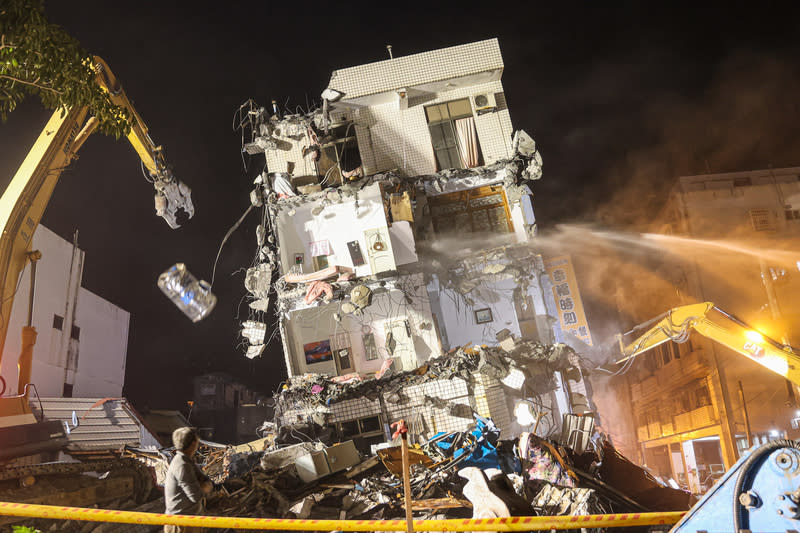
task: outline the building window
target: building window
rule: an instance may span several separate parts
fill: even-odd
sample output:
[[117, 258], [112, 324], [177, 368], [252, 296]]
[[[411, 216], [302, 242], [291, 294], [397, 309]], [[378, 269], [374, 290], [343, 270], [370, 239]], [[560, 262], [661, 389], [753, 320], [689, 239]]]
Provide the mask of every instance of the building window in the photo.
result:
[[501, 186], [485, 186], [470, 190], [440, 195], [430, 198], [429, 202], [434, 229], [439, 234], [454, 232], [461, 234], [465, 232], [502, 233], [513, 232], [513, 224], [511, 220], [506, 197]]
[[680, 359], [680, 345], [674, 342], [667, 342], [657, 347], [655, 351], [657, 352], [656, 359], [659, 367], [669, 364], [672, 361], [676, 359]]
[[378, 436], [383, 437], [383, 424], [380, 415], [371, 416], [339, 423], [339, 428], [340, 434], [343, 439], [350, 439], [360, 437], [362, 438]]
[[75, 325], [73, 325], [71, 329], [71, 338], [77, 340], [81, 339], [80, 338], [80, 327]]
[[711, 401], [710, 392], [707, 384], [705, 380], [701, 380], [695, 390], [695, 407], [698, 408], [711, 405]]
[[785, 216], [786, 220], [800, 220], [800, 209], [792, 209], [788, 207], [785, 210]]
[[749, 209], [749, 214], [752, 226], [755, 231], [769, 231], [775, 229], [770, 209]]
[[319, 175], [322, 183], [337, 184], [361, 177], [363, 173], [361, 160], [354, 123], [349, 121], [330, 126], [329, 134], [319, 140], [322, 142], [320, 159], [317, 164]]
[[429, 106], [425, 110], [438, 170], [450, 168], [472, 168], [481, 164], [481, 158], [470, 100], [466, 98]]
[[58, 315], [54, 315], [53, 322], [53, 328], [62, 332], [64, 319], [63, 317]]

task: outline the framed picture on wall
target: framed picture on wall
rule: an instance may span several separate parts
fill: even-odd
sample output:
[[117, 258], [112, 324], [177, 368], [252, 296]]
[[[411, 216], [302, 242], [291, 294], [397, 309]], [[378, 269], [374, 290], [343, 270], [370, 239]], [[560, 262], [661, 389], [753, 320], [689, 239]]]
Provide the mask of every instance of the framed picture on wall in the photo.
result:
[[303, 265], [304, 263], [304, 253], [295, 253], [294, 256], [294, 264], [297, 265]]
[[330, 340], [323, 340], [310, 343], [304, 344], [304, 349], [306, 364], [311, 364], [332, 361], [333, 357], [330, 344]]
[[474, 311], [475, 320], [477, 324], [480, 324], [492, 322], [493, 318], [492, 316], [492, 312], [490, 308], [485, 308], [483, 309], [479, 309]]

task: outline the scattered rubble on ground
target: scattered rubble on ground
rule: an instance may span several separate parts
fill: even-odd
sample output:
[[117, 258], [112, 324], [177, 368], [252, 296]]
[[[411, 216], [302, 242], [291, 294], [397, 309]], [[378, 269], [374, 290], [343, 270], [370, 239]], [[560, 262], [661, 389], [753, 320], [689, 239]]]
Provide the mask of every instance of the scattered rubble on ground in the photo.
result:
[[[497, 348], [461, 348], [409, 372], [386, 372], [377, 379], [354, 376], [333, 377], [310, 374], [292, 378], [276, 394], [276, 421], [262, 424], [261, 439], [235, 447], [203, 442], [196, 459], [218, 489], [206, 500], [208, 515], [328, 519], [384, 519], [404, 517], [403, 476], [399, 442], [384, 442], [367, 449], [331, 430], [328, 418], [330, 406], [359, 398], [401, 403], [411, 387], [439, 380], [474, 381], [477, 374], [503, 381], [516, 370], [524, 376], [525, 385], [545, 394], [553, 385], [541, 376], [551, 376], [554, 369], [564, 370], [574, 362], [573, 352], [565, 346], [516, 341]], [[564, 428], [568, 418], [577, 418], [590, 437], [567, 447], [563, 431], [552, 431], [549, 438], [538, 434], [536, 427], [504, 439], [492, 420], [481, 416], [465, 404], [448, 404], [448, 400], [429, 396], [423, 400], [433, 408], [463, 411], [465, 431], [411, 432], [410, 477], [413, 515], [420, 519], [564, 515], [680, 510], [690, 508], [690, 493], [663, 486], [644, 470], [624, 458], [594, 428], [592, 416], [565, 415]], [[121, 455], [138, 459], [154, 470], [154, 477], [160, 486], [173, 450], [138, 450], [126, 446]], [[58, 531], [106, 531], [103, 525], [77, 523], [61, 524]], [[311, 429], [287, 421], [286, 412], [303, 412]], [[136, 510], [162, 511], [163, 498], [138, 506]], [[111, 502], [106, 508], [134, 509], [135, 502]], [[535, 368], [549, 368], [537, 374]]]

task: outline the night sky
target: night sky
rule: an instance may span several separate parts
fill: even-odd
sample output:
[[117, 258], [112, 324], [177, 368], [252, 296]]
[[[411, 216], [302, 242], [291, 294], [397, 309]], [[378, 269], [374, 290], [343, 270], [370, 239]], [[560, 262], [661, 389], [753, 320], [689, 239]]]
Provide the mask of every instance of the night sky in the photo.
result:
[[[271, 392], [286, 374], [278, 344], [253, 363], [242, 356], [237, 316], [246, 317], [242, 274], [254, 255], [256, 215], [252, 214], [223, 249], [214, 289], [220, 301], [210, 317], [194, 325], [160, 293], [155, 282], [160, 273], [175, 262], [185, 262], [195, 275], [208, 280], [221, 238], [247, 207], [252, 178], [262, 169], [263, 158], [254, 158], [245, 172], [240, 153], [240, 134], [230, 128], [235, 109], [249, 97], [266, 106], [274, 98], [291, 110], [319, 97], [332, 70], [388, 58], [384, 45], [392, 43], [395, 57], [498, 36], [505, 63], [503, 81], [514, 127], [526, 129], [535, 139], [544, 159], [544, 179], [534, 184], [534, 205], [542, 231], [567, 222], [623, 224], [647, 219], [674, 178], [680, 175], [800, 165], [800, 7], [787, 8], [781, 3], [723, 3], [699, 8], [690, 3], [660, 7], [650, 2], [529, 3], [522, 10], [510, 2], [412, 4], [276, 2], [118, 2], [77, 0], [46, 3], [49, 20], [66, 28], [88, 51], [104, 58], [117, 75], [179, 178], [192, 187], [197, 216], [175, 232], [153, 213], [153, 187], [142, 178], [137, 157], [126, 141], [95, 135], [60, 180], [42, 223], [68, 240], [78, 227], [80, 247], [87, 252], [83, 286], [132, 313], [124, 394], [139, 408], [179, 407], [191, 397], [191, 375], [224, 369], [260, 391]], [[11, 177], [50, 114], [32, 98], [0, 126], [0, 175]]]

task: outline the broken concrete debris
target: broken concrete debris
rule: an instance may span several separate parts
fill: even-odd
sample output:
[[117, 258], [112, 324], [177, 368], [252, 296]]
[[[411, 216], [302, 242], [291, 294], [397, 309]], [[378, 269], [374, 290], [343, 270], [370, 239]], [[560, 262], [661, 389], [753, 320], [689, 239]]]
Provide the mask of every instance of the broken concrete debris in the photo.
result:
[[[235, 447], [203, 443], [199, 455], [202, 467], [219, 489], [207, 500], [207, 513], [213, 515], [326, 519], [384, 519], [404, 517], [400, 447], [378, 426], [380, 444], [370, 448], [362, 437], [342, 439], [340, 426], [329, 423], [337, 406], [361, 397], [409, 405], [413, 387], [447, 380], [478, 382], [481, 370], [496, 377], [504, 374], [504, 349], [461, 349], [411, 372], [396, 372], [378, 379], [308, 375], [295, 377], [276, 393], [276, 422], [262, 425], [263, 439]], [[559, 439], [526, 432], [503, 439], [495, 422], [472, 411], [468, 431], [427, 430], [410, 424], [410, 478], [413, 512], [418, 519], [509, 516], [564, 515], [688, 509], [688, 493], [661, 485], [645, 471], [621, 457], [607, 440], [597, 437], [579, 454]], [[516, 354], [515, 363], [524, 369], [526, 360], [555, 365], [569, 364], [569, 349], [522, 343], [531, 355]], [[160, 459], [167, 465], [171, 451], [163, 450]]]
[[[689, 501], [687, 493], [662, 486], [640, 468], [633, 477], [640, 479], [634, 490], [617, 478], [630, 476], [632, 464], [625, 462], [607, 441], [578, 456], [557, 441], [529, 434], [510, 440], [498, 439], [499, 431], [491, 421], [476, 415], [473, 429], [468, 432], [439, 432], [426, 442], [411, 446], [411, 467], [412, 509], [417, 519], [476, 517], [576, 515], [656, 510], [659, 498], [668, 501], [669, 510], [687, 509]], [[200, 451], [204, 470], [216, 484], [217, 489], [207, 502], [207, 513], [213, 515], [325, 519], [390, 519], [404, 516], [400, 448], [394, 442], [372, 454], [359, 453], [351, 439], [328, 447], [315, 439], [281, 448], [277, 432], [248, 449], [205, 444]], [[583, 471], [589, 463], [594, 474]], [[287, 388], [278, 394], [292, 394]]]

